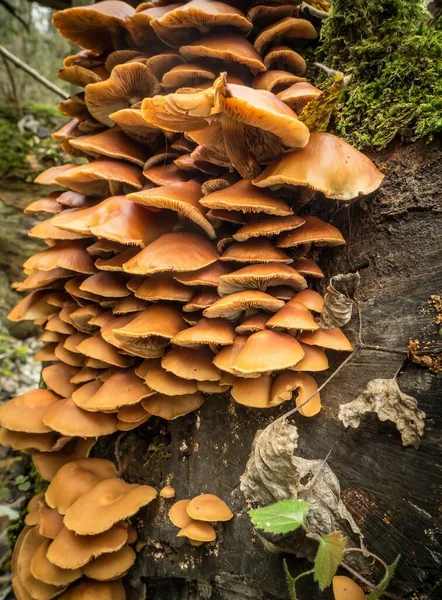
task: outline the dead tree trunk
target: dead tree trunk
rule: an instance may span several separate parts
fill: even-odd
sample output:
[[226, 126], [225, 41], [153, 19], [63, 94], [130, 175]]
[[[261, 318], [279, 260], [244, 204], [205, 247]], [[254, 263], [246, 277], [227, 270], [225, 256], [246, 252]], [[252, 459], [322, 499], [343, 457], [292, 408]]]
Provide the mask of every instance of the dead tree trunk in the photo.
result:
[[[399, 553], [402, 557], [392, 591], [404, 598], [436, 599], [442, 551], [437, 535], [441, 492], [440, 447], [440, 377], [410, 362], [406, 355], [409, 338], [429, 341], [435, 326], [427, 303], [430, 296], [440, 293], [442, 285], [440, 208], [442, 204], [442, 151], [439, 143], [393, 146], [373, 158], [386, 174], [385, 182], [374, 198], [346, 207], [327, 200], [314, 201], [312, 209], [327, 214], [348, 239], [347, 247], [322, 252], [321, 265], [327, 275], [360, 271], [362, 281], [358, 293], [359, 307], [345, 331], [356, 347], [365, 344], [323, 391], [323, 411], [314, 419], [294, 418], [300, 434], [299, 455], [310, 459], [323, 459], [333, 447], [328, 463], [340, 480], [342, 499], [364, 534], [366, 547], [391, 563]], [[176, 537], [177, 530], [167, 518], [168, 503], [164, 500], [139, 516], [140, 543], [144, 546], [130, 575], [131, 598], [183, 600], [236, 600], [249, 599], [282, 600], [288, 598], [280, 555], [268, 553], [252, 527], [240, 483], [256, 432], [289, 409], [286, 404], [265, 412], [240, 406], [224, 396], [208, 396], [201, 410], [172, 422], [153, 420], [119, 440], [119, 453], [124, 479], [159, 485], [171, 480], [178, 499], [213, 491], [228, 501], [236, 517], [224, 526], [215, 547], [193, 548]], [[400, 370], [398, 381], [403, 392], [415, 396], [427, 416], [425, 433], [419, 450], [403, 447], [396, 427], [367, 415], [358, 429], [345, 430], [337, 417], [339, 406], [354, 399], [373, 378], [392, 378]], [[307, 577], [299, 588], [300, 599], [331, 598], [330, 592], [321, 593]], [[288, 560], [294, 575], [309, 567], [307, 561], [292, 557]], [[321, 382], [346, 358], [335, 353], [330, 370], [322, 374]], [[108, 443], [100, 453], [114, 453]]]

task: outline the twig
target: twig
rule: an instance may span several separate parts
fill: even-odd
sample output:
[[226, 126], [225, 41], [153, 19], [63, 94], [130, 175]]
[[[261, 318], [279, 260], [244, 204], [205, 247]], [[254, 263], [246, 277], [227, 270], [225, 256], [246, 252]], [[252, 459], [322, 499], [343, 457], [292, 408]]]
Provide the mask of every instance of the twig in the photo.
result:
[[391, 348], [375, 345], [371, 345], [363, 343], [359, 347], [359, 349], [364, 350], [370, 350], [387, 353], [403, 355], [403, 356], [407, 356], [409, 351], [392, 348]]
[[354, 577], [358, 579], [366, 585], [372, 590], [379, 592], [386, 597], [395, 600], [403, 600], [403, 598], [390, 593], [383, 590], [378, 587], [361, 575], [347, 564], [342, 561], [341, 566], [354, 576]]
[[369, 556], [381, 563], [383, 567], [384, 567], [386, 571], [388, 569], [388, 565], [383, 561], [383, 559], [376, 555], [364, 549], [356, 547], [347, 547], [349, 548], [345, 548], [344, 552], [358, 552]]
[[127, 433], [128, 432], [121, 432], [115, 441], [114, 452], [117, 465], [117, 472], [118, 476], [121, 476], [122, 474], [123, 467], [119, 451], [120, 447], [121, 441], [123, 438]]
[[307, 488], [308, 489], [312, 488], [317, 480], [318, 477], [327, 463], [329, 458], [336, 447], [343, 437], [347, 430], [344, 430], [330, 449], [325, 457], [321, 463], [314, 476]]
[[40, 83], [53, 92], [64, 99], [66, 99], [70, 96], [67, 93], [57, 86], [40, 74], [34, 69], [17, 57], [4, 47], [5, 46], [0, 45], [0, 54], [16, 66], [24, 71]]

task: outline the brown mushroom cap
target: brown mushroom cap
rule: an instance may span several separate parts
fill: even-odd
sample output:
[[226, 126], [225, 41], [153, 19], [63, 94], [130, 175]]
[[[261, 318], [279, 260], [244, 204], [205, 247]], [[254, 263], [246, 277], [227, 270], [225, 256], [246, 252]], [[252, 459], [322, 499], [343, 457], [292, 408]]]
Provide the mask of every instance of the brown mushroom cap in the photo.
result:
[[275, 332], [266, 330], [252, 334], [247, 340], [243, 347], [234, 361], [233, 366], [234, 370], [241, 374], [266, 373], [292, 367], [298, 363], [303, 357], [304, 353], [298, 341], [288, 334]]
[[120, 272], [124, 272], [124, 264], [130, 260], [139, 253], [140, 248], [136, 246], [130, 247], [126, 250], [108, 259], [99, 258], [95, 263], [96, 268], [100, 270], [109, 271]]
[[272, 297], [264, 292], [253, 290], [247, 290], [233, 293], [220, 299], [203, 311], [204, 316], [211, 318], [226, 318], [233, 321], [237, 320], [244, 311], [253, 310], [266, 310], [270, 312], [276, 312], [284, 306], [284, 302]]
[[277, 235], [283, 232], [293, 230], [301, 226], [305, 223], [305, 219], [295, 215], [291, 215], [289, 216], [281, 217], [269, 216], [271, 217], [261, 216], [253, 217], [236, 232], [233, 236], [234, 240], [241, 242], [246, 241], [251, 238], [263, 236], [267, 237]]
[[245, 335], [265, 330], [265, 325], [270, 316], [268, 313], [262, 312], [257, 312], [257, 313], [245, 319], [238, 325], [235, 328], [236, 333], [240, 335]]
[[112, 48], [124, 28], [125, 20], [136, 12], [133, 8], [124, 2], [118, 2], [110, 0], [105, 0], [94, 5], [69, 8], [55, 13], [53, 23], [63, 37], [75, 44], [86, 48], [99, 54]]
[[232, 387], [231, 394], [236, 403], [253, 408], [270, 408], [272, 380], [271, 375], [265, 374], [255, 378], [237, 378]]
[[60, 437], [56, 432], [52, 432], [40, 434], [33, 434], [9, 430], [3, 427], [0, 431], [0, 444], [4, 446], [10, 446], [15, 450], [21, 451], [27, 453], [33, 453], [34, 451], [47, 452], [57, 451], [70, 441], [70, 437]]
[[44, 423], [53, 430], [67, 436], [94, 437], [102, 435], [107, 435], [116, 431], [116, 418], [113, 414], [94, 413], [83, 410], [77, 406], [71, 398], [61, 400], [52, 406], [45, 415], [44, 419]]
[[262, 53], [267, 45], [271, 43], [280, 43], [281, 40], [286, 38], [291, 39], [295, 38], [308, 39], [315, 39], [319, 36], [311, 22], [306, 20], [287, 16], [263, 29], [256, 38], [254, 44], [255, 49], [259, 52]]
[[189, 499], [183, 499], [174, 503], [169, 510], [168, 515], [173, 524], [177, 527], [183, 528], [193, 522], [193, 519], [188, 515], [186, 510], [191, 500]]
[[30, 569], [31, 573], [34, 578], [47, 584], [62, 587], [74, 582], [82, 576], [82, 569], [62, 569], [54, 565], [47, 559], [46, 554], [51, 542], [50, 538], [42, 542], [38, 547], [30, 563]]
[[[316, 415], [321, 409], [321, 402], [317, 384], [312, 376], [306, 373], [296, 373], [292, 371], [288, 371], [278, 375], [274, 380], [271, 391], [271, 405], [276, 406], [283, 402], [291, 399], [294, 391], [299, 391], [296, 400], [296, 405], [303, 416], [310, 417]], [[302, 408], [298, 408], [305, 402], [307, 402]]]
[[157, 303], [150, 306], [139, 314], [124, 327], [114, 329], [114, 334], [117, 338], [124, 341], [141, 340], [149, 341], [155, 347], [164, 347], [178, 332], [187, 327], [186, 323], [184, 322], [180, 308], [174, 305], [163, 303]]
[[54, 476], [45, 493], [45, 499], [48, 506], [57, 510], [60, 514], [64, 515], [69, 507], [80, 497], [102, 480], [117, 476], [116, 470], [114, 464], [110, 461], [102, 459], [92, 458], [86, 458], [67, 463], [60, 468]]
[[208, 266], [193, 272], [176, 274], [174, 276], [175, 280], [187, 286], [197, 286], [218, 287], [219, 279], [222, 275], [225, 275], [230, 272], [230, 268], [221, 262], [218, 261]]
[[140, 402], [139, 403], [132, 405], [123, 406], [118, 409], [118, 420], [127, 423], [134, 423], [139, 421], [144, 418], [147, 414]]
[[253, 84], [253, 88], [258, 89], [263, 89], [272, 92], [276, 94], [276, 91], [282, 87], [291, 86], [304, 81], [305, 79], [283, 70], [269, 70], [263, 73], [259, 73], [254, 79]]
[[188, 537], [191, 542], [196, 542], [196, 544], [191, 545], [200, 545], [200, 543], [214, 541], [216, 538], [216, 533], [213, 527], [207, 523], [194, 521], [188, 525], [180, 530], [177, 534], [177, 537]]
[[67, 279], [73, 275], [73, 272], [60, 267], [46, 271], [32, 270], [26, 278], [14, 287], [17, 291], [22, 292], [38, 289], [50, 286], [50, 285], [63, 279]]
[[270, 2], [266, 2], [263, 6], [259, 1], [251, 2], [251, 6], [247, 13], [247, 18], [255, 25], [259, 25], [266, 24], [277, 21], [283, 17], [292, 16], [299, 16], [300, 7], [295, 5], [300, 3], [296, 2], [293, 4], [282, 4]]
[[109, 159], [100, 159], [90, 163], [74, 166], [60, 174], [55, 178], [57, 184], [67, 187], [79, 193], [95, 196], [108, 196], [128, 193], [136, 189], [141, 189], [143, 185], [143, 179], [141, 170], [137, 166], [128, 164], [123, 162]]
[[208, 521], [213, 522], [224, 521], [228, 521], [233, 518], [233, 514], [228, 506], [220, 498], [213, 494], [202, 494], [192, 499], [186, 508], [187, 514], [193, 519], [201, 521]]
[[113, 308], [113, 313], [116, 315], [124, 315], [132, 313], [141, 311], [148, 307], [148, 303], [143, 300], [131, 295], [127, 297], [120, 300]]
[[142, 405], [148, 413], [162, 418], [168, 420], [173, 420], [179, 417], [194, 411], [201, 407], [204, 401], [204, 397], [198, 392], [191, 394], [184, 394], [176, 396], [171, 396], [163, 394], [156, 394], [142, 401]]
[[86, 598], [90, 598], [94, 600], [126, 600], [126, 593], [121, 579], [117, 579], [112, 581], [95, 581], [87, 579], [83, 579], [69, 587], [69, 589], [60, 596], [60, 600], [85, 600]]
[[164, 87], [169, 88], [177, 88], [185, 86], [193, 86], [200, 80], [213, 80], [217, 77], [210, 68], [204, 65], [196, 63], [185, 63], [174, 66], [166, 73], [164, 74], [161, 82]]
[[201, 187], [197, 182], [189, 181], [140, 191], [129, 195], [128, 198], [141, 205], [150, 208], [168, 209], [176, 212], [181, 216], [188, 219], [196, 224], [203, 229], [208, 236], [213, 239], [216, 235], [213, 227], [208, 220], [204, 217], [206, 211], [202, 208], [199, 201], [201, 196]]
[[276, 331], [286, 331], [293, 334], [300, 330], [313, 331], [319, 329], [319, 326], [314, 319], [312, 314], [305, 306], [305, 305], [295, 300], [290, 300], [274, 315], [270, 317], [266, 324], [266, 328]]
[[143, 143], [152, 144], [157, 144], [161, 134], [161, 130], [144, 119], [141, 109], [137, 108], [126, 108], [113, 113], [108, 117], [116, 124], [130, 137]]
[[79, 352], [86, 356], [106, 363], [113, 366], [125, 368], [131, 364], [131, 359], [120, 354], [115, 347], [114, 347], [108, 342], [104, 340], [100, 333], [98, 333], [93, 336], [85, 340], [78, 345], [77, 348]]
[[85, 91], [85, 98], [88, 109], [92, 116], [105, 125], [111, 128], [114, 124], [111, 114], [138, 103], [145, 97], [155, 95], [160, 90], [159, 82], [148, 67], [139, 62], [129, 62], [115, 66], [107, 80], [87, 85]]
[[288, 264], [293, 262], [293, 259], [280, 249], [274, 247], [270, 240], [259, 238], [253, 238], [243, 242], [233, 242], [223, 253], [219, 259], [221, 261], [244, 263], [283, 263]]
[[143, 174], [146, 179], [158, 186], [164, 186], [175, 185], [179, 183], [188, 181], [191, 177], [191, 174], [185, 172], [180, 169], [173, 163], [169, 164], [164, 164], [152, 167], [146, 168], [143, 170]]
[[353, 351], [353, 348], [350, 342], [343, 332], [338, 328], [332, 328], [328, 329], [319, 329], [313, 332], [306, 332], [301, 335], [300, 341], [308, 345], [313, 345], [340, 351]]
[[212, 59], [221, 60], [225, 63], [237, 63], [247, 67], [254, 73], [267, 70], [259, 54], [254, 48], [250, 42], [241, 35], [236, 33], [213, 33], [183, 46], [179, 50], [180, 54], [190, 61], [201, 59]]
[[55, 307], [47, 302], [49, 295], [47, 289], [34, 291], [20, 300], [7, 316], [10, 321], [17, 322], [24, 320], [34, 320], [42, 317], [46, 318], [50, 315], [56, 312]]
[[36, 269], [42, 271], [50, 271], [58, 266], [78, 273], [89, 274], [94, 273], [94, 266], [92, 260], [81, 241], [67, 241], [65, 242], [59, 242], [53, 246], [35, 254], [26, 261], [23, 266], [26, 269]]
[[35, 213], [44, 212], [52, 214], [57, 214], [62, 210], [62, 206], [60, 204], [57, 200], [61, 193], [62, 192], [52, 192], [47, 196], [36, 200], [28, 205], [24, 210], [24, 214], [31, 214]]
[[323, 93], [322, 91], [306, 81], [301, 82], [297, 82], [277, 94], [277, 97], [284, 102], [299, 114], [308, 103]]
[[45, 502], [40, 505], [39, 512], [39, 519], [38, 528], [39, 534], [46, 538], [53, 539], [56, 537], [61, 530], [63, 526], [63, 517], [58, 511], [47, 506]]
[[332, 581], [332, 585], [334, 600], [365, 600], [366, 596], [363, 589], [353, 580], [348, 577], [344, 576], [334, 576]]
[[83, 569], [84, 575], [92, 579], [100, 581], [105, 581], [123, 576], [134, 563], [137, 556], [130, 546], [123, 546], [121, 549], [113, 553], [104, 554], [88, 563]]
[[124, 406], [137, 404], [143, 399], [155, 393], [137, 377], [133, 371], [126, 370], [124, 371], [118, 371], [110, 376], [100, 387], [97, 391], [87, 398], [81, 407], [89, 411], [112, 411]]
[[90, 451], [96, 442], [96, 438], [79, 438], [69, 441], [59, 452], [33, 452], [32, 459], [35, 467], [40, 476], [47, 481], [51, 481], [60, 468], [69, 462], [75, 461], [89, 456]]
[[248, 337], [238, 335], [234, 340], [233, 344], [225, 347], [220, 350], [213, 359], [213, 364], [222, 371], [238, 377], [239, 373], [233, 369], [234, 362], [247, 341]]
[[310, 215], [305, 217], [305, 223], [297, 229], [284, 233], [278, 236], [276, 244], [278, 247], [285, 248], [296, 246], [307, 243], [314, 243], [323, 246], [338, 246], [346, 243], [344, 238], [339, 230], [329, 223], [327, 223], [316, 217]]
[[171, 485], [165, 485], [160, 491], [158, 496], [163, 497], [167, 499], [174, 498], [176, 494], [176, 493], [174, 489]]
[[79, 287], [83, 291], [93, 294], [96, 296], [102, 296], [106, 298], [123, 298], [130, 295], [130, 290], [127, 289], [124, 277], [119, 276], [117, 273], [101, 272], [102, 273], [97, 273], [83, 280]]
[[[64, 569], [76, 569], [82, 567], [91, 561], [92, 559], [104, 554], [116, 552], [123, 547], [127, 540], [127, 529], [125, 524], [117, 523], [104, 531], [96, 535], [78, 535], [74, 532], [65, 526], [55, 539], [51, 543], [47, 552], [47, 557], [52, 564]], [[116, 479], [114, 481], [120, 481]]]
[[304, 148], [289, 153], [271, 164], [254, 180], [254, 184], [261, 187], [288, 185], [297, 186], [305, 186], [313, 190], [322, 192], [326, 197], [346, 201], [371, 193], [379, 187], [384, 177], [370, 159], [344, 141], [329, 133], [313, 133], [308, 144]]
[[195, 349], [185, 348], [173, 348], [162, 359], [162, 367], [166, 370], [183, 379], [201, 381], [218, 381], [221, 375], [218, 369], [212, 364], [213, 354], [208, 350], [204, 348]]
[[68, 163], [63, 165], [51, 167], [47, 169], [41, 173], [34, 179], [34, 183], [41, 185], [49, 185], [53, 186], [57, 184], [56, 178], [60, 175], [76, 166], [75, 163]]
[[117, 523], [132, 516], [142, 507], [148, 504], [157, 497], [157, 491], [151, 486], [135, 484], [129, 484], [119, 479], [107, 479], [102, 481], [79, 498], [67, 511], [64, 518], [65, 527], [78, 534], [89, 536], [105, 532]]
[[287, 46], [279, 45], [271, 48], [264, 58], [264, 63], [267, 69], [284, 69], [295, 74], [300, 75], [304, 74], [306, 70], [306, 61], [302, 56]]
[[157, 273], [146, 278], [141, 276], [136, 276], [128, 282], [128, 287], [133, 290], [136, 297], [151, 302], [166, 301], [187, 302], [191, 298], [193, 293], [191, 289], [180, 283], [170, 274]]
[[[65, 398], [70, 397], [76, 388], [76, 385], [71, 382], [72, 377], [78, 372], [77, 368], [59, 362], [57, 363], [43, 368], [41, 375], [47, 387], [55, 393]], [[0, 409], [0, 423], [1, 421], [1, 407]]]
[[195, 381], [185, 379], [178, 377], [162, 368], [160, 364], [149, 366], [144, 378], [147, 384], [150, 388], [161, 394], [165, 395], [174, 396], [194, 394], [197, 390], [197, 386]]
[[271, 193], [263, 192], [258, 189], [248, 180], [243, 179], [223, 189], [208, 194], [200, 199], [200, 203], [204, 206], [210, 209], [220, 209], [236, 211], [240, 211], [244, 213], [262, 213], [280, 216], [287, 216], [292, 214], [292, 210], [286, 202]]
[[235, 336], [234, 327], [232, 323], [225, 319], [211, 318], [202, 318], [196, 325], [181, 331], [172, 338], [172, 343], [178, 346], [182, 346], [190, 348], [197, 348], [204, 345], [210, 345], [223, 346], [232, 344]]
[[298, 272], [305, 276], [320, 278], [324, 277], [324, 274], [318, 265], [311, 259], [303, 256], [301, 257], [294, 257], [292, 265]]
[[218, 258], [218, 254], [212, 244], [206, 239], [196, 234], [180, 232], [164, 234], [148, 246], [124, 265], [125, 271], [133, 274], [148, 275], [167, 272], [186, 272], [198, 270], [215, 262]]
[[68, 240], [83, 239], [87, 237], [81, 234], [61, 230], [56, 227], [53, 222], [53, 218], [49, 219], [41, 222], [34, 226], [28, 233], [28, 236], [38, 238], [44, 240], [48, 243], [48, 241], [59, 240]]
[[302, 290], [307, 284], [304, 278], [291, 266], [279, 263], [257, 263], [242, 268], [236, 271], [221, 276], [219, 280], [218, 291], [221, 297], [246, 289], [256, 289], [262, 291], [266, 291], [269, 287], [282, 285], [287, 286], [295, 290]]
[[72, 139], [70, 142], [73, 147], [81, 150], [86, 153], [96, 157], [103, 156], [116, 159], [126, 160], [141, 167], [143, 166], [149, 154], [147, 147], [136, 141], [128, 137], [122, 130], [117, 127], [112, 127], [111, 129], [107, 129], [98, 133]]
[[304, 343], [300, 342], [301, 346], [304, 351], [304, 357], [295, 366], [291, 367], [291, 370], [296, 371], [306, 371], [315, 372], [329, 369], [329, 365], [327, 357], [323, 349], [315, 346], [310, 346]]
[[[210, 306], [219, 299], [217, 292], [212, 288], [203, 288], [200, 292], [196, 292], [191, 299], [187, 304], [183, 306], [184, 313], [200, 311]], [[198, 318], [192, 325], [196, 324]]]
[[323, 309], [324, 305], [324, 300], [322, 296], [317, 292], [308, 288], [297, 293], [293, 299], [297, 302], [301, 303], [307, 308], [312, 311], [317, 313], [321, 313]]
[[19, 432], [41, 434], [50, 432], [51, 428], [45, 425], [43, 419], [50, 408], [61, 399], [49, 390], [41, 389], [35, 389], [4, 403], [0, 408], [0, 425], [10, 430]]

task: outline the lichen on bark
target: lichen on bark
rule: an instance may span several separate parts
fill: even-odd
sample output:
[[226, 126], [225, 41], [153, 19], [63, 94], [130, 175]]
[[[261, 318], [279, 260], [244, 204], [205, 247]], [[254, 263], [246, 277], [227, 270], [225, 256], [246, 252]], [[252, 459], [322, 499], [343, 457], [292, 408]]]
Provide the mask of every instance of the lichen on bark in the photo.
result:
[[440, 18], [433, 18], [421, 0], [334, 0], [332, 15], [326, 19], [321, 31], [321, 42], [314, 59], [353, 76], [351, 81], [342, 97], [342, 101], [335, 115], [333, 125], [337, 133], [359, 148], [383, 148], [395, 138], [405, 141], [430, 140], [442, 130], [442, 23]]

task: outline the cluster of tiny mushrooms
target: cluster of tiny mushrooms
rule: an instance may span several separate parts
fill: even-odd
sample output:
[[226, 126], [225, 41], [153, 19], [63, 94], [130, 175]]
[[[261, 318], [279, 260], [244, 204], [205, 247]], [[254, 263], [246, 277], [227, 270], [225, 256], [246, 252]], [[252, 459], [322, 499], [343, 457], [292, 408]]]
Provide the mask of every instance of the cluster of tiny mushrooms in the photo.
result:
[[[45, 386], [8, 401], [0, 410], [0, 443], [29, 454], [40, 476], [51, 482], [46, 493], [30, 500], [25, 528], [14, 550], [13, 585], [17, 600], [80, 599], [91, 593], [97, 600], [126, 598], [120, 578], [136, 559], [131, 546], [137, 535], [127, 520], [158, 494], [151, 486], [123, 483], [110, 462], [87, 457], [97, 437], [135, 428], [154, 416], [170, 421], [197, 410], [211, 394], [229, 392], [236, 403], [259, 409], [271, 408], [294, 398], [303, 417], [313, 417], [322, 407], [313, 373], [329, 368], [325, 349], [352, 351], [351, 343], [340, 329], [322, 329], [317, 323], [324, 299], [309, 285], [324, 274], [309, 254], [313, 246], [338, 246], [346, 243], [339, 229], [309, 213], [316, 193], [344, 203], [377, 190], [384, 176], [366, 156], [324, 129], [326, 95], [303, 78], [307, 64], [299, 51], [318, 36], [316, 27], [300, 13], [299, 0], [225, 2], [194, 0], [185, 3], [145, 2], [135, 9], [124, 2], [107, 0], [94, 5], [57, 11], [53, 20], [61, 35], [82, 48], [76, 55], [66, 57], [58, 77], [85, 89], [58, 105], [71, 120], [53, 135], [67, 154], [82, 160], [45, 170], [35, 182], [60, 189], [28, 205], [26, 213], [50, 213], [28, 235], [43, 240], [47, 247], [24, 262], [25, 279], [14, 285], [19, 292], [29, 292], [10, 313], [11, 321], [32, 320], [42, 327], [42, 347], [34, 358], [46, 364], [41, 372]], [[176, 502], [169, 512], [171, 520], [194, 545], [216, 539], [210, 522], [230, 520], [232, 513], [220, 499], [209, 495]], [[166, 487], [161, 496], [175, 495]]]

